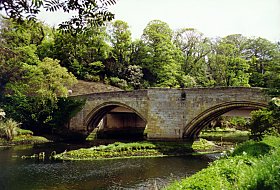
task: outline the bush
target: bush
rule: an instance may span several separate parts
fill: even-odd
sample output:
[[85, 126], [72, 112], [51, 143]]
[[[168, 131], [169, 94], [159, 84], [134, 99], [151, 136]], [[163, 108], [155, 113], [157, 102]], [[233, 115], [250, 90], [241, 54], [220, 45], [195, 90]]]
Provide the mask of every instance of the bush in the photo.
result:
[[16, 122], [11, 119], [9, 119], [5, 121], [0, 121], [0, 137], [2, 137], [10, 141], [11, 140], [13, 140], [14, 136], [18, 135], [17, 134], [19, 123]]
[[232, 156], [243, 155], [244, 153], [250, 156], [257, 157], [264, 155], [270, 152], [271, 148], [272, 147], [263, 142], [260, 142], [248, 141], [244, 143], [243, 143], [235, 148], [234, 153], [233, 151]]
[[84, 79], [87, 81], [95, 82], [99, 82], [100, 81], [100, 77], [95, 75], [85, 74]]
[[112, 85], [120, 88], [123, 89], [127, 90], [128, 89], [128, 85], [126, 80], [118, 78], [119, 77], [111, 77], [110, 80], [110, 85]]
[[279, 121], [280, 115], [280, 99], [278, 98], [273, 98], [269, 104], [268, 108], [252, 112], [252, 121], [249, 127], [251, 129], [251, 133], [250, 138], [256, 140], [261, 140], [264, 136], [266, 134], [271, 134], [275, 135], [280, 133], [280, 119]]

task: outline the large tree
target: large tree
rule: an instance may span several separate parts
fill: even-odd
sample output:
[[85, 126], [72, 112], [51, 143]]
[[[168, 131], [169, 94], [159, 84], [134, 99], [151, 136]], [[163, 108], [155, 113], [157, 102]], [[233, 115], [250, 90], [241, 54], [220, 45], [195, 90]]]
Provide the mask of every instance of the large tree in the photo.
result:
[[180, 48], [184, 55], [184, 61], [182, 66], [182, 70], [186, 75], [190, 75], [194, 77], [198, 84], [198, 85], [207, 86], [211, 84], [210, 78], [206, 62], [207, 55], [210, 53], [211, 49], [211, 44], [209, 39], [207, 38], [200, 32], [195, 29], [191, 28], [185, 28], [183, 29], [177, 30], [174, 35], [174, 39], [173, 39], [176, 46]]
[[214, 42], [212, 47], [212, 51], [208, 58], [209, 65], [212, 76], [215, 81], [215, 85], [220, 86], [249, 86], [249, 77], [250, 75], [248, 71], [250, 66], [244, 57], [241, 53], [244, 52], [239, 48], [241, 47], [239, 43], [235, 43], [231, 40], [233, 36], [228, 36]]
[[107, 42], [108, 37], [106, 33], [106, 28], [98, 26], [92, 26], [84, 33], [80, 33], [74, 36], [69, 33], [63, 34], [58, 32], [55, 34], [54, 47], [54, 53], [53, 57], [61, 61], [61, 65], [67, 67], [72, 72], [80, 79], [93, 80], [100, 80], [96, 77], [103, 75], [105, 66], [104, 63], [108, 57], [111, 49]]
[[131, 32], [130, 32], [128, 24], [126, 22], [119, 20], [115, 20], [109, 28], [109, 32], [110, 40], [113, 50], [112, 48], [112, 55], [116, 60], [116, 61], [120, 66], [118, 67], [126, 67], [128, 66], [130, 62], [131, 46], [132, 41], [131, 36]]
[[245, 55], [250, 64], [250, 72], [251, 74], [250, 79], [250, 83], [252, 86], [267, 87], [266, 76], [266, 72], [272, 68], [273, 68], [273, 64], [278, 64], [274, 62], [277, 58], [279, 51], [277, 48], [277, 44], [275, 44], [266, 39], [262, 38], [258, 37], [260, 38], [252, 38], [248, 40]]
[[168, 24], [159, 20], [154, 20], [149, 22], [143, 33], [142, 38], [143, 41], [146, 46], [145, 49], [146, 53], [145, 57], [142, 61], [142, 65], [144, 74], [144, 78], [149, 81], [151, 86], [174, 87], [182, 85], [183, 77], [181, 72], [182, 58], [182, 54], [180, 50], [173, 44], [172, 40], [173, 32], [168, 25]]

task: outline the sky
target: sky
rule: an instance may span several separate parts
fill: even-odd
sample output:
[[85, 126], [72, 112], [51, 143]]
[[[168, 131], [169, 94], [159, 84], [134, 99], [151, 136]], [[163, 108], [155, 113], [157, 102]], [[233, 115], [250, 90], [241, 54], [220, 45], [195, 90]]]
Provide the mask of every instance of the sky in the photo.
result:
[[[114, 5], [109, 7], [109, 10], [115, 14], [115, 19], [127, 22], [131, 30], [133, 39], [140, 38], [144, 29], [150, 21], [157, 19], [165, 22], [174, 30], [182, 28], [194, 28], [205, 34], [208, 37], [223, 37], [232, 34], [241, 34], [248, 37], [263, 37], [273, 42], [280, 41], [280, 0], [115, 0], [118, 2]], [[68, 15], [60, 14], [49, 16], [42, 16], [43, 20], [52, 25], [58, 23], [61, 19], [65, 19]]]

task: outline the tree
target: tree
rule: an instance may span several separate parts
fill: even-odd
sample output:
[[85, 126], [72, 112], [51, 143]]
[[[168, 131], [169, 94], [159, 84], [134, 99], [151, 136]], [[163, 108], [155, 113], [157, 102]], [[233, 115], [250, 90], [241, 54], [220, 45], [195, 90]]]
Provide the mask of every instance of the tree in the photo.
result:
[[105, 21], [109, 21], [113, 19], [114, 15], [107, 11], [107, 6], [117, 3], [115, 0], [61, 0], [17, 0], [13, 1], [9, 0], [0, 0], [0, 10], [4, 10], [7, 16], [10, 18], [16, 19], [19, 22], [23, 22], [26, 18], [29, 20], [36, 19], [36, 15], [42, 10], [53, 12], [58, 11], [63, 11], [69, 13], [69, 12], [76, 13], [71, 19], [60, 24], [60, 28], [64, 31], [76, 34], [84, 31], [85, 27], [89, 25], [91, 26], [102, 25]]
[[25, 20], [20, 23], [20, 24], [16, 22], [12, 19], [5, 19], [2, 17], [0, 18], [1, 26], [0, 33], [2, 45], [8, 48], [14, 48], [21, 47], [33, 44], [37, 46], [41, 44], [47, 34], [46, 33], [45, 29], [46, 27], [41, 22], [29, 21]]
[[111, 26], [110, 28], [109, 26], [109, 31], [110, 41], [113, 49], [112, 50], [112, 56], [116, 59], [116, 63], [119, 65], [119, 69], [121, 69], [127, 67], [130, 63], [131, 45], [132, 42], [131, 37], [131, 32], [130, 32], [128, 24], [125, 22], [120, 20], [116, 20], [118, 21], [113, 22]]
[[177, 78], [181, 76], [180, 72], [182, 61], [182, 56], [181, 52], [172, 42], [172, 37], [173, 31], [169, 28], [168, 24], [159, 20], [154, 20], [149, 22], [143, 33], [142, 38], [143, 41], [146, 45], [145, 49], [146, 53], [145, 57], [142, 61], [141, 65], [143, 69], [144, 79], [148, 80], [151, 86], [172, 87], [177, 87], [181, 85]]
[[273, 43], [266, 39], [262, 38], [258, 37], [260, 38], [253, 38], [248, 40], [245, 55], [250, 64], [250, 74], [251, 72], [250, 80], [250, 84], [253, 86], [263, 87], [267, 87], [267, 85], [265, 77], [266, 73], [269, 69], [273, 67], [274, 60], [277, 59], [277, 52], [279, 52], [277, 49], [277, 45]]
[[268, 65], [267, 70], [264, 75], [264, 79], [266, 84], [266, 86], [268, 89], [268, 94], [272, 96], [273, 97], [279, 97], [280, 95], [280, 57], [280, 43], [278, 43], [277, 46], [277, 48], [274, 55], [273, 54], [273, 59], [272, 59], [270, 64]]
[[220, 86], [249, 86], [249, 76], [250, 76], [248, 71], [250, 67], [248, 63], [243, 57], [241, 53], [240, 47], [238, 43], [232, 43], [231, 36], [218, 40], [213, 46], [211, 54], [209, 56], [208, 62], [209, 66], [212, 76], [215, 81], [215, 85]]
[[60, 32], [55, 33], [55, 37], [53, 49], [54, 53], [53, 57], [60, 60], [62, 66], [66, 67], [80, 79], [90, 80], [97, 76], [98, 77], [97, 81], [103, 78], [104, 78], [105, 62], [108, 58], [111, 51], [111, 47], [107, 44], [108, 37], [106, 33], [106, 28], [102, 27], [92, 26], [94, 27], [88, 28], [87, 32], [78, 34], [74, 36], [69, 33], [65, 34], [58, 33]]
[[186, 75], [190, 75], [195, 78], [198, 84], [203, 86], [207, 86], [211, 84], [210, 78], [206, 62], [207, 56], [210, 53], [211, 49], [211, 44], [209, 39], [205, 37], [204, 36], [203, 34], [195, 29], [191, 28], [185, 28], [177, 31], [176, 32], [173, 38], [175, 46], [176, 45], [183, 52], [184, 56], [184, 62], [182, 66], [182, 70]]
[[25, 63], [22, 64], [22, 68], [23, 72], [21, 80], [14, 81], [10, 81], [6, 84], [5, 88], [6, 94], [0, 97], [0, 106], [7, 110], [8, 116], [23, 124], [23, 127], [39, 131], [38, 130], [43, 127], [44, 128], [52, 119], [52, 114], [55, 109], [57, 109], [57, 105], [59, 98], [68, 96], [68, 88], [76, 82], [76, 78], [72, 74], [67, 72], [67, 69], [60, 66], [57, 60], [53, 60], [49, 58], [45, 58], [42, 62], [41, 60], [37, 65], [29, 65]]

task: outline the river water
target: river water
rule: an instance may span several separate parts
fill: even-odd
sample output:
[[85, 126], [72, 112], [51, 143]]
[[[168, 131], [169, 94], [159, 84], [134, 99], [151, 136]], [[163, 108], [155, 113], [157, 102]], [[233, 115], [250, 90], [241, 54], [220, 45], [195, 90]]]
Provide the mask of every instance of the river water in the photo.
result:
[[170, 157], [161, 158], [125, 159], [96, 161], [53, 161], [46, 159], [44, 161], [36, 159], [22, 159], [21, 156], [26, 155], [32, 155], [35, 153], [46, 152], [47, 157], [53, 151], [61, 152], [65, 150], [76, 149], [82, 146], [78, 145], [59, 143], [47, 143], [45, 144], [30, 146], [17, 146], [9, 148], [0, 149], [0, 189], [3, 190], [75, 190], [112, 189], [151, 189], [160, 188], [175, 180], [191, 175], [207, 166], [210, 161], [207, 157], [200, 156]]

